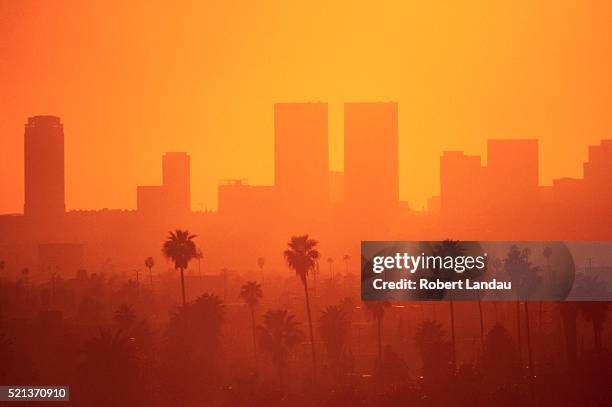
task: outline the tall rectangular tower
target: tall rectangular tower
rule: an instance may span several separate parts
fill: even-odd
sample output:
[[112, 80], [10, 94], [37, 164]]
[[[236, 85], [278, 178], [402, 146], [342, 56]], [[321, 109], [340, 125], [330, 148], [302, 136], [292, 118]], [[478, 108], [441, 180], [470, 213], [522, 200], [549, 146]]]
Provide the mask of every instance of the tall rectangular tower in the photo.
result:
[[490, 139], [487, 146], [487, 183], [489, 190], [488, 198], [493, 202], [492, 207], [507, 211], [513, 208], [533, 208], [538, 198], [539, 161], [538, 156], [538, 139]]
[[275, 153], [275, 186], [282, 205], [299, 211], [303, 209], [316, 208], [329, 201], [329, 170], [328, 147], [328, 109], [326, 103], [277, 103], [274, 107]]
[[166, 201], [169, 206], [169, 213], [180, 214], [188, 213], [191, 207], [190, 202], [190, 158], [188, 154], [184, 152], [168, 152], [162, 157], [163, 186], [166, 196]]
[[602, 212], [609, 216], [612, 206], [612, 140], [608, 139], [606, 140], [601, 140], [599, 145], [589, 146], [588, 160], [583, 167], [584, 173], [585, 195], [582, 199], [586, 199], [592, 209]]
[[37, 217], [50, 218], [63, 214], [65, 210], [64, 152], [64, 138], [63, 127], [58, 116], [35, 116], [29, 118], [25, 125], [24, 142], [24, 158], [25, 192], [24, 215], [31, 217]]
[[482, 212], [481, 207], [485, 205], [483, 187], [486, 182], [480, 156], [467, 155], [462, 151], [444, 151], [440, 159], [440, 213], [445, 216], [447, 222], [451, 219], [454, 223], [473, 222]]
[[349, 210], [365, 213], [372, 215], [376, 212], [381, 215], [391, 215], [397, 211], [399, 198], [398, 130], [398, 103], [390, 102], [384, 103], [344, 103], [344, 152], [345, 201]]

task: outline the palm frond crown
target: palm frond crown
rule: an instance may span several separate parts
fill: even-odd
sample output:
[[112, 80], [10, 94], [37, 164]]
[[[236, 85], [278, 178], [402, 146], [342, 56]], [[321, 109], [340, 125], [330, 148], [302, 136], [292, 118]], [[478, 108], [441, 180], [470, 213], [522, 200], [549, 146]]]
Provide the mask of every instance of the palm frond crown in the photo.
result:
[[287, 263], [287, 265], [296, 271], [296, 275], [298, 275], [303, 282], [305, 281], [309, 271], [314, 268], [317, 261], [320, 255], [316, 247], [318, 242], [312, 239], [307, 235], [293, 236], [288, 243], [288, 249], [284, 251], [284, 257]]
[[168, 238], [163, 244], [162, 249], [163, 254], [169, 259], [173, 261], [176, 269], [186, 269], [189, 261], [195, 258], [197, 254], [197, 249], [193, 240], [197, 235], [190, 235], [187, 230], [177, 230], [171, 233], [170, 231]]
[[241, 287], [240, 298], [244, 300], [250, 307], [252, 307], [258, 304], [263, 295], [261, 285], [255, 281], [249, 281]]

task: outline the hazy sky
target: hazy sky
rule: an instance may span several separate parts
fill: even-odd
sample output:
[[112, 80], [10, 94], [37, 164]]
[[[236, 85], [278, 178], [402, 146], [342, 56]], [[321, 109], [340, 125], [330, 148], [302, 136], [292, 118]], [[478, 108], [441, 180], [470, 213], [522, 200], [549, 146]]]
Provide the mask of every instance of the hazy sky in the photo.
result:
[[330, 114], [330, 168], [343, 169], [342, 102], [347, 101], [397, 101], [399, 105], [401, 198], [417, 208], [438, 191], [438, 162], [443, 149], [461, 149], [473, 154], [484, 154], [487, 138], [540, 138], [541, 182], [564, 176], [581, 176], [588, 145], [612, 136], [612, 3], [603, 1], [535, 1], [498, 2], [482, 1], [390, 2], [324, 1], [297, 2], [231, 1], [153, 4], [149, 1], [112, 2], [0, 1], [0, 213], [23, 211], [23, 125], [29, 115], [50, 114], [61, 116], [65, 128], [66, 174], [67, 209], [112, 208], [135, 208], [135, 185], [161, 183], [161, 155], [166, 151], [187, 151], [192, 157], [192, 207], [216, 208], [216, 184], [223, 178], [248, 178], [251, 184], [273, 183], [273, 103], [284, 101], [328, 101]]

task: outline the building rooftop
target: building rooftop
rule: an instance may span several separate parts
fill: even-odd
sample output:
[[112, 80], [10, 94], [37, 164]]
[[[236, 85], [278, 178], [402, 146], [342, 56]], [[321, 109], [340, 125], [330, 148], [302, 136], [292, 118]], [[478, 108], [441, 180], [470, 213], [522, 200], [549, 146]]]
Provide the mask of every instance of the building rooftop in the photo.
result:
[[37, 116], [29, 117], [26, 126], [57, 126], [61, 125], [60, 118], [56, 116], [48, 115], [39, 115]]

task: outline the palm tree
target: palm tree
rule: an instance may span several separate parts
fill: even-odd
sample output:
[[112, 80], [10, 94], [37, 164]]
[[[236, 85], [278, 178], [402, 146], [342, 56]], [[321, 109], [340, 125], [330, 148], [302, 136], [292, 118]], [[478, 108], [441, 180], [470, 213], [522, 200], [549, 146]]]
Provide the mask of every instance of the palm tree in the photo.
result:
[[201, 261], [203, 258], [203, 253], [201, 249], [197, 247], [196, 251], [196, 255], [195, 257], [198, 263], [198, 272], [199, 286], [201, 292], [202, 290], [202, 282], [201, 265]]
[[230, 270], [226, 267], [224, 267], [219, 271], [221, 271], [223, 278], [223, 285], [224, 289], [222, 290], [224, 291], [223, 298], [225, 302], [227, 299], [227, 275]]
[[136, 314], [133, 306], [128, 304], [121, 304], [117, 310], [116, 310], [114, 315], [114, 319], [119, 325], [124, 330], [129, 328], [136, 320]]
[[307, 235], [293, 236], [288, 243], [288, 249], [284, 251], [284, 257], [289, 267], [295, 270], [296, 274], [300, 279], [304, 288], [307, 313], [311, 344], [314, 377], [316, 378], [316, 359], [314, 338], [307, 279], [309, 271], [313, 269], [316, 265], [319, 257], [319, 253], [316, 249], [318, 242], [312, 239]]
[[541, 282], [541, 278], [539, 274], [540, 269], [531, 265], [529, 258], [531, 251], [527, 248], [521, 250], [516, 245], [512, 245], [504, 261], [504, 268], [510, 277], [517, 294], [517, 332], [519, 348], [519, 361], [521, 357], [520, 336], [520, 299], [524, 298], [525, 317], [528, 359], [528, 365], [531, 378], [534, 378], [534, 373], [530, 332], [529, 309], [529, 298], [537, 288]]
[[287, 359], [289, 354], [295, 346], [303, 340], [304, 336], [303, 332], [299, 328], [299, 322], [296, 321], [294, 316], [289, 314], [287, 310], [279, 309], [277, 310], [269, 310], [263, 317], [263, 324], [257, 328], [259, 341], [262, 351], [269, 354], [273, 364], [277, 367], [281, 388], [283, 385], [283, 380]]
[[264, 257], [258, 257], [257, 260], [257, 264], [259, 269], [260, 269], [261, 278], [262, 284], [264, 281], [264, 273], [263, 269], [265, 264], [265, 260]]
[[[465, 250], [461, 245], [459, 241], [455, 241], [447, 239], [435, 247], [435, 255], [443, 257], [449, 256], [454, 258], [463, 255]], [[451, 325], [451, 330], [452, 358], [453, 368], [456, 368], [456, 345], [455, 326], [454, 305], [452, 295], [452, 291], [449, 291], [449, 305]], [[446, 274], [442, 277], [445, 279], [458, 277], [456, 273]], [[481, 324], [482, 326], [482, 319]]]
[[57, 272], [51, 272], [50, 277], [51, 275], [51, 283], [52, 297], [51, 295], [52, 301], [52, 305], [55, 306], [56, 304], [56, 292]]
[[5, 269], [5, 262], [4, 260], [0, 260], [0, 295], [2, 294], [3, 290], [3, 277], [2, 275]]
[[[495, 277], [499, 276], [501, 268], [502, 268], [502, 262], [499, 257], [495, 257], [492, 261], [491, 264], [494, 270], [494, 275]], [[498, 302], [494, 300], [493, 304], [494, 308], [494, 313], [495, 321], [497, 324], [498, 320]]]
[[320, 269], [319, 266], [319, 259], [317, 258], [314, 263], [313, 270], [312, 268], [313, 274], [313, 281], [314, 285], [313, 290], [315, 298], [317, 295], [317, 276], [319, 276]]
[[[125, 403], [129, 405], [136, 403], [133, 397], [138, 387], [139, 366], [135, 344], [128, 337], [119, 331], [113, 332], [109, 330], [100, 330], [98, 335], [86, 341], [83, 347], [83, 361], [80, 367], [80, 376], [81, 384], [91, 400], [93, 405], [117, 405]], [[109, 393], [108, 388], [114, 389]]]
[[[606, 301], [582, 301], [578, 303], [578, 309], [585, 319], [592, 323], [593, 337], [594, 348], [598, 350], [602, 348], [602, 339], [603, 329], [610, 302]], [[601, 299], [608, 298], [609, 294], [606, 282], [599, 279], [598, 276], [594, 276], [583, 274], [579, 274], [577, 280], [576, 286], [576, 291], [584, 294], [580, 295], [585, 298]]]
[[29, 272], [30, 274], [29, 268], [23, 268], [21, 272], [25, 291], [25, 296], [27, 299], [29, 292], [28, 294], [29, 280]]
[[508, 384], [516, 381], [520, 366], [518, 361], [518, 357], [516, 344], [510, 333], [500, 324], [496, 323], [487, 334], [485, 350], [482, 355], [481, 360], [483, 371], [487, 372], [485, 379], [485, 383], [495, 383], [498, 385]]
[[[552, 272], [551, 271], [550, 266], [550, 259], [552, 255], [552, 248], [551, 248], [547, 246], [547, 247], [544, 248], [542, 253], [546, 260], [547, 272], [548, 273]], [[553, 282], [553, 285], [555, 282], [555, 278], [552, 278]]]
[[162, 247], [163, 254], [174, 262], [175, 269], [180, 271], [181, 286], [182, 292], [182, 299], [183, 307], [186, 303], [185, 289], [184, 280], [184, 271], [187, 267], [190, 260], [196, 257], [196, 246], [193, 240], [197, 235], [190, 235], [187, 230], [177, 230], [174, 232], [169, 232], [168, 238], [164, 243]]
[[369, 301], [364, 303], [366, 309], [370, 314], [373, 320], [377, 322], [378, 350], [378, 357], [379, 361], [382, 360], [382, 322], [384, 317], [385, 309], [390, 307], [392, 305], [387, 301]]
[[333, 272], [332, 268], [334, 260], [330, 257], [328, 257], [327, 260], [326, 260], [329, 265], [330, 277], [331, 280], [333, 280]]
[[349, 271], [349, 264], [350, 256], [347, 254], [346, 253], [343, 257], [343, 261], [345, 262], [345, 269], [347, 275]]
[[319, 331], [321, 338], [324, 342], [329, 360], [334, 369], [338, 368], [345, 348], [349, 333], [350, 327], [350, 318], [340, 306], [328, 306], [322, 313], [319, 319]]
[[481, 347], [481, 351], [484, 351], [485, 344], [484, 329], [484, 318], [483, 313], [482, 302], [481, 297], [479, 292], [477, 292], [477, 301], [479, 314], [480, 326]]
[[33, 382], [35, 377], [33, 363], [33, 358], [30, 352], [26, 351], [27, 348], [19, 344], [23, 343], [16, 336], [4, 332], [0, 332], [0, 363], [2, 363], [0, 371], [0, 382], [4, 383], [11, 382]]
[[[553, 253], [552, 248], [548, 246], [544, 248], [542, 253], [546, 260], [546, 273], [552, 281], [552, 284], [555, 285], [556, 283], [556, 276], [551, 275], [550, 259]], [[542, 335], [543, 315], [543, 301], [539, 301], [538, 308], [539, 308], [538, 323], [538, 332], [540, 339]]]
[[167, 328], [168, 344], [173, 346], [176, 350], [192, 352], [186, 356], [193, 362], [196, 358], [202, 357], [209, 361], [216, 356], [216, 350], [219, 344], [222, 326], [225, 319], [225, 309], [222, 301], [215, 295], [205, 293], [197, 298], [196, 300], [176, 309], [171, 315]]
[[172, 389], [172, 398], [177, 405], [210, 405], [210, 390], [220, 384], [221, 380], [219, 372], [223, 362], [221, 354], [221, 334], [225, 318], [225, 308], [219, 297], [205, 293], [184, 306], [176, 307], [171, 314], [165, 329], [163, 345], [160, 350], [160, 361], [164, 369], [164, 380], [167, 386]]
[[241, 287], [240, 296], [245, 302], [248, 306], [250, 310], [252, 320], [253, 340], [253, 345], [255, 362], [257, 365], [257, 347], [256, 332], [255, 317], [254, 313], [255, 307], [259, 302], [262, 297], [262, 289], [260, 284], [254, 281], [249, 281]]
[[414, 340], [416, 347], [420, 354], [422, 362], [422, 371], [423, 375], [431, 386], [439, 389], [439, 382], [447, 379], [454, 371], [452, 363], [452, 345], [446, 338], [446, 334], [440, 322], [425, 319], [421, 322], [417, 328], [414, 336]]
[[577, 324], [578, 302], [557, 302], [557, 308], [560, 313], [562, 320], [565, 339], [566, 357], [568, 364], [571, 369], [574, 369], [577, 363], [578, 346], [577, 343]]
[[150, 275], [150, 279], [151, 287], [153, 287], [152, 272], [152, 268], [154, 267], [155, 263], [153, 257], [147, 257], [144, 262], [145, 267], [149, 269]]
[[352, 322], [353, 313], [356, 306], [356, 301], [351, 297], [345, 297], [341, 300], [340, 301], [339, 306], [340, 308], [345, 314], [349, 320], [349, 322]]

